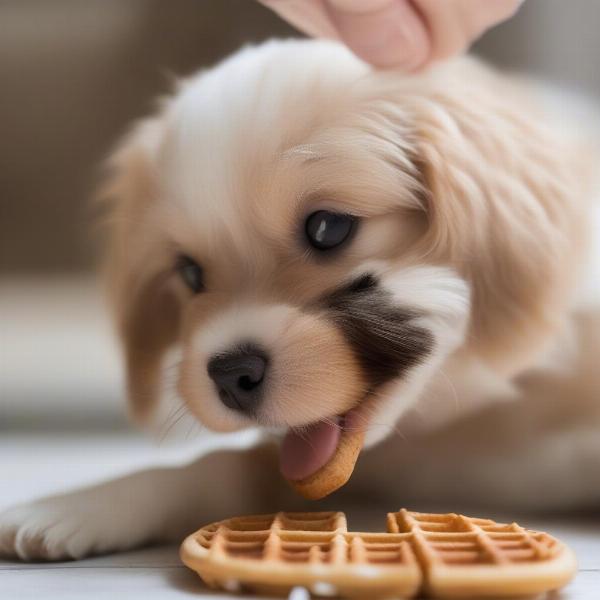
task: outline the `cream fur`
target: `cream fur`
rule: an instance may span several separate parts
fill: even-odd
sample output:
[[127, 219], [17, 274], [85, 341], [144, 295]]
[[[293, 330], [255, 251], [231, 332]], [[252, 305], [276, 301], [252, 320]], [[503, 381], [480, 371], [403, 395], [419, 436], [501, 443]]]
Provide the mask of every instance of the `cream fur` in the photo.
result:
[[[138, 394], [139, 373], [154, 372], [155, 357], [178, 341], [174, 327], [168, 340], [158, 331], [155, 353], [145, 337], [143, 352], [129, 330], [148, 304], [148, 292], [132, 293], [137, 277], [150, 281], [164, 271], [165, 247], [182, 248], [207, 266], [209, 296], [192, 301], [184, 314], [182, 336], [224, 345], [248, 329], [223, 306], [252, 306], [254, 328], [271, 321], [262, 336], [281, 337], [282, 327], [268, 316], [275, 306], [288, 306], [288, 317], [325, 290], [374, 263], [401, 306], [429, 307], [428, 328], [436, 338], [436, 352], [411, 374], [379, 391], [368, 438], [373, 444], [391, 430], [375, 423], [398, 423], [403, 416], [418, 429], [435, 429], [500, 399], [519, 398], [517, 380], [535, 368], [577, 369], [577, 358], [557, 357], [556, 349], [572, 348], [577, 306], [596, 311], [594, 273], [600, 260], [590, 238], [598, 210], [593, 170], [598, 161], [597, 141], [576, 126], [551, 106], [558, 102], [541, 85], [502, 76], [471, 58], [458, 58], [418, 76], [405, 77], [394, 73], [373, 73], [344, 48], [331, 42], [272, 42], [244, 50], [212, 70], [184, 82], [159, 115], [138, 127], [117, 156], [117, 186], [145, 186], [145, 205], [134, 208], [140, 192], [116, 193], [116, 210], [137, 210], [138, 234], [144, 238], [135, 252], [130, 227], [123, 226], [125, 256], [111, 262], [117, 286], [128, 298], [117, 302], [117, 315], [128, 315], [122, 326], [130, 363], [132, 398], [138, 415], [151, 410], [153, 400], [146, 384]], [[294, 228], [304, 215], [320, 208], [333, 208], [362, 216], [364, 223], [351, 247], [335, 261], [320, 265], [298, 251]], [[195, 385], [203, 391], [203, 417], [216, 429], [233, 427], [208, 385], [199, 385], [197, 375]], [[296, 402], [309, 407], [306, 418], [330, 417], [336, 394], [335, 386], [326, 389], [331, 404], [314, 399], [308, 379]], [[281, 416], [274, 425], [298, 421], [276, 402], [268, 407]], [[186, 300], [175, 282], [168, 282], [160, 293]], [[326, 369], [330, 349], [322, 345], [321, 363]], [[347, 372], [357, 386], [356, 370], [348, 359]], [[574, 114], [591, 116], [572, 101]], [[139, 273], [123, 276], [129, 262]]]
[[[385, 442], [366, 453], [350, 485], [380, 492], [397, 504], [422, 497], [552, 509], [600, 502], [600, 381], [596, 361], [600, 348], [600, 297], [598, 293], [600, 212], [594, 172], [599, 165], [598, 140], [586, 139], [594, 128], [571, 126], [564, 114], [552, 114], [536, 86], [502, 75], [471, 58], [458, 58], [418, 76], [374, 72], [334, 42], [276, 41], [242, 50], [213, 69], [185, 80], [155, 116], [138, 125], [116, 151], [107, 190], [112, 236], [107, 264], [116, 322], [124, 344], [132, 411], [142, 421], [151, 415], [166, 384], [161, 367], [169, 350], [182, 357], [171, 388], [203, 423], [218, 431], [248, 426], [301, 425], [345, 411], [362, 399], [365, 384], [355, 358], [333, 325], [305, 307], [358, 273], [376, 272], [399, 306], [420, 311], [419, 322], [434, 339], [434, 352], [400, 379], [378, 390], [369, 407], [368, 443]], [[71, 508], [88, 496], [70, 496], [0, 515], [0, 552], [54, 558], [126, 547], [127, 515], [115, 522], [119, 527], [84, 530], [73, 549], [64, 542], [66, 527], [44, 537], [49, 521], [68, 522]], [[220, 403], [204, 371], [207, 357], [250, 331], [279, 356], [265, 413], [254, 423], [228, 413]], [[308, 213], [325, 208], [352, 212], [363, 220], [350, 247], [331, 261], [317, 261], [298, 241], [298, 227]], [[211, 472], [204, 461], [181, 472], [166, 505], [183, 510], [174, 496], [185, 490], [196, 514], [198, 503], [218, 511], [201, 483]], [[172, 271], [177, 252], [192, 256], [205, 268], [207, 292], [192, 298]], [[130, 545], [155, 537], [178, 536], [181, 518], [166, 532], [136, 518]], [[239, 461], [228, 466], [246, 482], [264, 484], [264, 463]], [[145, 477], [129, 489], [149, 521], [156, 516], [145, 494]], [[103, 499], [122, 494], [123, 481], [100, 492]], [[227, 506], [233, 513], [251, 510], [232, 501]]]

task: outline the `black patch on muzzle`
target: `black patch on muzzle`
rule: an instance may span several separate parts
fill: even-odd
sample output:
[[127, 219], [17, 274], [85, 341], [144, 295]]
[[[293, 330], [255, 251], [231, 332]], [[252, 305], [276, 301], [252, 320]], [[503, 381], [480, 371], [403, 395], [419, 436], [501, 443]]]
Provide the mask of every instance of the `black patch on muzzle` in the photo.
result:
[[402, 375], [410, 368], [416, 365], [433, 349], [434, 339], [429, 331], [414, 324], [415, 319], [420, 316], [417, 310], [400, 307], [394, 304], [393, 294], [380, 286], [374, 275], [365, 274], [321, 299], [321, 306], [325, 308], [326, 314], [342, 332], [348, 341], [365, 372], [372, 389]]

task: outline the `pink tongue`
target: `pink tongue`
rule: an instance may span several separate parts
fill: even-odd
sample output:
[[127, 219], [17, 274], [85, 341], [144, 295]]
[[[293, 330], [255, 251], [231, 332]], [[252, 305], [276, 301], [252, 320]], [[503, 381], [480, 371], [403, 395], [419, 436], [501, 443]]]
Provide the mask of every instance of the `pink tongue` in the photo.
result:
[[282, 443], [280, 453], [280, 470], [285, 478], [292, 481], [302, 480], [316, 472], [332, 458], [338, 445], [341, 433], [340, 427], [330, 423], [320, 422], [303, 429], [301, 435], [289, 429]]

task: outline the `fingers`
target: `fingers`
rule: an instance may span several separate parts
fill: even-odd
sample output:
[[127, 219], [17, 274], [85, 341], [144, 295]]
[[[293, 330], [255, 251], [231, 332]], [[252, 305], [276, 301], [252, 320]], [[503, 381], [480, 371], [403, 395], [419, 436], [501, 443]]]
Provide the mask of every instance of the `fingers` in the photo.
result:
[[355, 54], [376, 67], [387, 68], [393, 67], [408, 71], [418, 70], [435, 60], [443, 59], [466, 50], [470, 44], [489, 28], [513, 15], [524, 0], [259, 0], [308, 35], [342, 40]]
[[258, 0], [263, 4], [273, 10], [283, 18], [308, 35], [342, 40], [358, 56], [377, 67], [397, 67], [407, 70], [413, 70], [426, 63], [429, 52], [429, 38], [423, 21], [408, 0]]

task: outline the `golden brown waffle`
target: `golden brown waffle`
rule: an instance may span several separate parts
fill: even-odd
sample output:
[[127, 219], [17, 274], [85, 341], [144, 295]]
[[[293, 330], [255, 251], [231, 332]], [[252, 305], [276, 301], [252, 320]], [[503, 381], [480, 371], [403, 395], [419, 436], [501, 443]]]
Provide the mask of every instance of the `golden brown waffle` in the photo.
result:
[[311, 500], [321, 499], [344, 485], [350, 478], [364, 442], [364, 431], [352, 432], [343, 431], [335, 456], [315, 473], [303, 480], [297, 481], [290, 481], [291, 486], [304, 497]]
[[423, 570], [423, 591], [434, 597], [506, 597], [538, 594], [562, 587], [572, 579], [577, 569], [576, 559], [572, 551], [560, 541], [545, 533], [528, 530], [515, 523], [509, 524], [497, 523], [493, 520], [468, 517], [454, 514], [431, 514], [411, 512], [403, 509], [397, 513], [388, 513], [388, 532], [407, 532], [411, 537], [412, 547]]
[[236, 517], [206, 526], [186, 538], [180, 550], [183, 562], [198, 573], [209, 587], [220, 587], [230, 591], [251, 591], [284, 595], [296, 586], [305, 587], [317, 596], [330, 596], [371, 598], [412, 597], [421, 592], [436, 597], [507, 597], [541, 593], [562, 587], [574, 576], [576, 569], [575, 557], [568, 547], [549, 535], [524, 529], [516, 524], [500, 524], [488, 519], [472, 518], [454, 514], [430, 514], [402, 510], [388, 515], [388, 533], [348, 533], [345, 515], [340, 512], [303, 513], [279, 513], [271, 515]]

